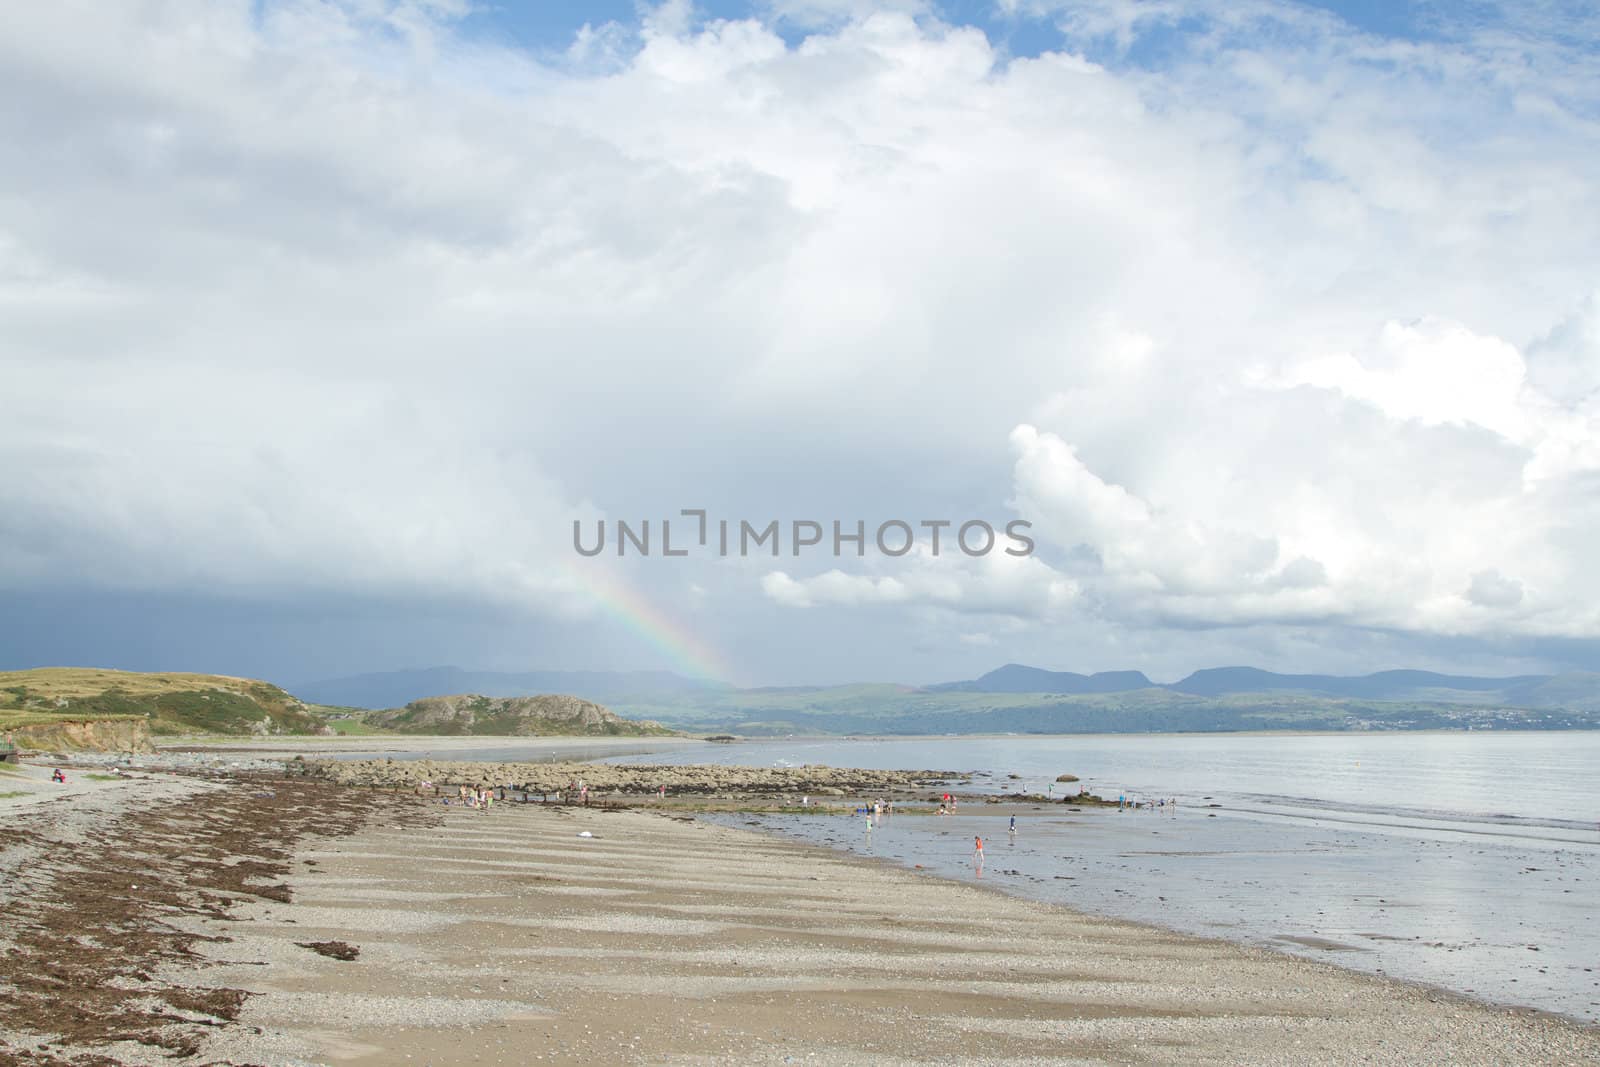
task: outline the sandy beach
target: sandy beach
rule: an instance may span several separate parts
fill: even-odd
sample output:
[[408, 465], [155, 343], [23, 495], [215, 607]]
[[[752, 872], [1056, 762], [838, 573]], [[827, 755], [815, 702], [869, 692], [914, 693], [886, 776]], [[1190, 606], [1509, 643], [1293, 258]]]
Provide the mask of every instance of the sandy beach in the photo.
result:
[[502, 803], [486, 814], [397, 793], [302, 781], [176, 778], [134, 783], [26, 811], [6, 826], [4, 1007], [0, 1008], [0, 1060], [26, 1064], [165, 1063], [175, 1051], [207, 1064], [652, 1063], [1600, 1063], [1600, 1033], [1549, 1016], [1489, 1006], [1300, 959], [1076, 913], [963, 883], [665, 813]]

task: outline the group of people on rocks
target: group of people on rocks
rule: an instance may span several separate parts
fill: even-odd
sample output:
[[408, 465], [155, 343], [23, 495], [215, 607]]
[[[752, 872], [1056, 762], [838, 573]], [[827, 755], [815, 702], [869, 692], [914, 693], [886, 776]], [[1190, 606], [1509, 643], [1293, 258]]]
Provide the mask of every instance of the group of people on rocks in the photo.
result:
[[1176, 815], [1177, 805], [1177, 797], [1165, 797], [1143, 800], [1137, 800], [1123, 795], [1118, 796], [1118, 810], [1144, 810], [1150, 813]]
[[467, 807], [487, 813], [496, 800], [495, 789], [487, 786], [471, 787], [463, 784], [458, 786], [458, 802]]

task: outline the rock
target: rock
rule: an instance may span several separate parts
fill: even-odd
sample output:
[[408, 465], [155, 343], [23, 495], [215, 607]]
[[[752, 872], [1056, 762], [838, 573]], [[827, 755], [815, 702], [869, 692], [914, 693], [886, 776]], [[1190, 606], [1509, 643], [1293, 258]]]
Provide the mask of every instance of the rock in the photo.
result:
[[414, 786], [425, 780], [444, 786], [512, 784], [536, 793], [562, 791], [575, 779], [583, 779], [594, 793], [650, 794], [664, 784], [673, 792], [725, 796], [735, 794], [836, 796], [908, 789], [934, 781], [961, 778], [957, 773], [937, 771], [898, 771], [810, 766], [802, 768], [689, 765], [662, 766], [568, 762], [552, 763], [488, 763], [471, 761], [389, 762], [382, 760], [305, 760], [305, 772], [337, 783], [356, 785]]
[[411, 702], [403, 708], [373, 713], [366, 720], [376, 726], [408, 733], [452, 735], [485, 734], [507, 736], [574, 735], [631, 736], [668, 734], [672, 732], [653, 721], [624, 719], [599, 704], [566, 695], [550, 695], [504, 698], [468, 694], [427, 698]]

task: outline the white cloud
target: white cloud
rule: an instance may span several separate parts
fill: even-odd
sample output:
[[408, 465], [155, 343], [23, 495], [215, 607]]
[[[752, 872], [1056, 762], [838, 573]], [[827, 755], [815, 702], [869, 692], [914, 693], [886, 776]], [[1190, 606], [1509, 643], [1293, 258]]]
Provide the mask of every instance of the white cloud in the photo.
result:
[[[1597, 472], [1593, 416], [1580, 400], [1563, 404], [1529, 385], [1518, 348], [1455, 323], [1428, 321], [1409, 325], [1389, 324], [1358, 354], [1287, 361], [1278, 377], [1244, 367], [1232, 380], [1218, 380], [1184, 426], [1153, 426], [1141, 446], [1153, 456], [1130, 469], [1130, 485], [1111, 484], [1089, 467], [1066, 438], [1082, 398], [1058, 398], [1046, 407], [1061, 435], [1022, 425], [1012, 434], [1018, 511], [1035, 519], [1039, 538], [1064, 549], [1086, 545], [1096, 561], [1077, 575], [1092, 601], [1123, 621], [1244, 626], [1272, 622], [1342, 623], [1419, 633], [1600, 636], [1599, 584], [1586, 565], [1579, 529], [1592, 530], [1593, 507], [1584, 503]], [[1149, 387], [1141, 383], [1118, 392], [1096, 391], [1093, 404], [1148, 402]]]
[[761, 578], [762, 588], [772, 599], [787, 606], [808, 607], [821, 603], [855, 606], [869, 604], [901, 603], [908, 599], [909, 591], [903, 583], [891, 577], [876, 579], [864, 576], [848, 574], [838, 569], [833, 569], [812, 578], [798, 582], [783, 571], [770, 572]]
[[[570, 516], [793, 500], [842, 513], [864, 498], [909, 515], [1016, 508], [1039, 523], [1039, 559], [908, 557], [824, 572], [739, 570], [748, 602], [935, 616], [956, 642], [974, 615], [1026, 620], [1041, 634], [1094, 625], [1146, 650], [1167, 627], [1355, 626], [1415, 633], [1597, 635], [1599, 595], [1585, 562], [1600, 522], [1586, 486], [1600, 466], [1594, 251], [1600, 244], [1594, 85], [1560, 43], [1471, 32], [1425, 43], [1380, 41], [1299, 6], [1099, 3], [1062, 6], [1068, 52], [1009, 61], [979, 33], [888, 6], [825, 0], [764, 8], [818, 27], [796, 47], [761, 20], [702, 22], [677, 3], [540, 57], [466, 37], [440, 4], [221, 4], [171, 0], [149, 5], [25, 4], [0, 40], [0, 92], [29, 103], [0, 117], [0, 370], [0, 583], [246, 590], [421, 591], [564, 612], [580, 594], [565, 566]], [[1182, 36], [1198, 11], [1203, 25], [1161, 70], [1096, 64], [1158, 23]], [[834, 628], [836, 644], [891, 649], [878, 612]], [[669, 573], [672, 590], [697, 582], [730, 604], [727, 575], [691, 562]], [[717, 638], [758, 655], [772, 634], [741, 617]]]
[[1460, 324], [1433, 320], [1406, 324], [1390, 322], [1384, 326], [1372, 350], [1361, 357], [1348, 353], [1313, 358], [1290, 368], [1281, 383], [1288, 387], [1306, 383], [1373, 404], [1387, 415], [1398, 419], [1416, 418], [1427, 424], [1451, 423], [1480, 426], [1512, 441], [1527, 442], [1532, 429], [1524, 412], [1521, 393], [1527, 370], [1517, 348], [1498, 338], [1479, 337]]
[[990, 615], [1036, 621], [1061, 618], [1079, 592], [1072, 579], [1055, 572], [1035, 558], [1009, 556], [1001, 549], [979, 557], [959, 556], [946, 552], [935, 558], [927, 541], [922, 542], [908, 555], [896, 558], [877, 557], [864, 565], [879, 573], [849, 573], [836, 567], [811, 577], [796, 578], [783, 571], [768, 572], [761, 579], [762, 590], [775, 602], [789, 607], [897, 605], [910, 605], [954, 613]]

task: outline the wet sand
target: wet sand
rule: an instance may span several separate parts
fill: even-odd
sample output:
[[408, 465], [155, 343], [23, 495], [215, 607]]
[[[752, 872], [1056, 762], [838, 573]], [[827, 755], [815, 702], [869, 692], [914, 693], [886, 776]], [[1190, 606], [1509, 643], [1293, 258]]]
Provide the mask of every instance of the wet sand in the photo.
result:
[[1548, 1016], [1491, 1007], [1305, 960], [1109, 920], [749, 832], [646, 812], [499, 804], [488, 815], [378, 790], [217, 780], [180, 783], [169, 796], [130, 795], [113, 811], [111, 793], [35, 810], [28, 827], [6, 826], [7, 953], [0, 955], [0, 1061], [33, 1064], [163, 1063], [191, 1049], [198, 1064], [789, 1063], [1600, 1063], [1600, 1034]]
[[[1299, 818], [1190, 807], [1161, 814], [1044, 805], [964, 803], [952, 818], [886, 817], [869, 837], [856, 819], [783, 813], [720, 816], [728, 826], [752, 822], [790, 838], [970, 880], [972, 836], [990, 836], [990, 882], [1016, 895], [1099, 914], [1294, 953], [1357, 970], [1437, 985], [1487, 1000], [1566, 1014], [1587, 1025], [1600, 1025], [1600, 852], [1595, 844], [1437, 830], [1432, 832]], [[1019, 834], [1005, 833], [1010, 814], [1018, 818]]]
[[[245, 964], [212, 970], [207, 980], [251, 989], [239, 1021], [262, 1032], [224, 1031], [207, 1052], [259, 1063], [926, 1063], [1507, 1063], [1600, 1062], [1600, 1034], [1553, 1018], [1483, 1005], [1286, 956], [1085, 915], [754, 834], [651, 814], [508, 805], [484, 815], [456, 808], [438, 811], [439, 826], [423, 833], [374, 827], [298, 858], [290, 906], [250, 905], [248, 920], [227, 924], [231, 942], [205, 947], [208, 955]], [[334, 938], [359, 946], [360, 956], [345, 963], [310, 953], [295, 943]]]

